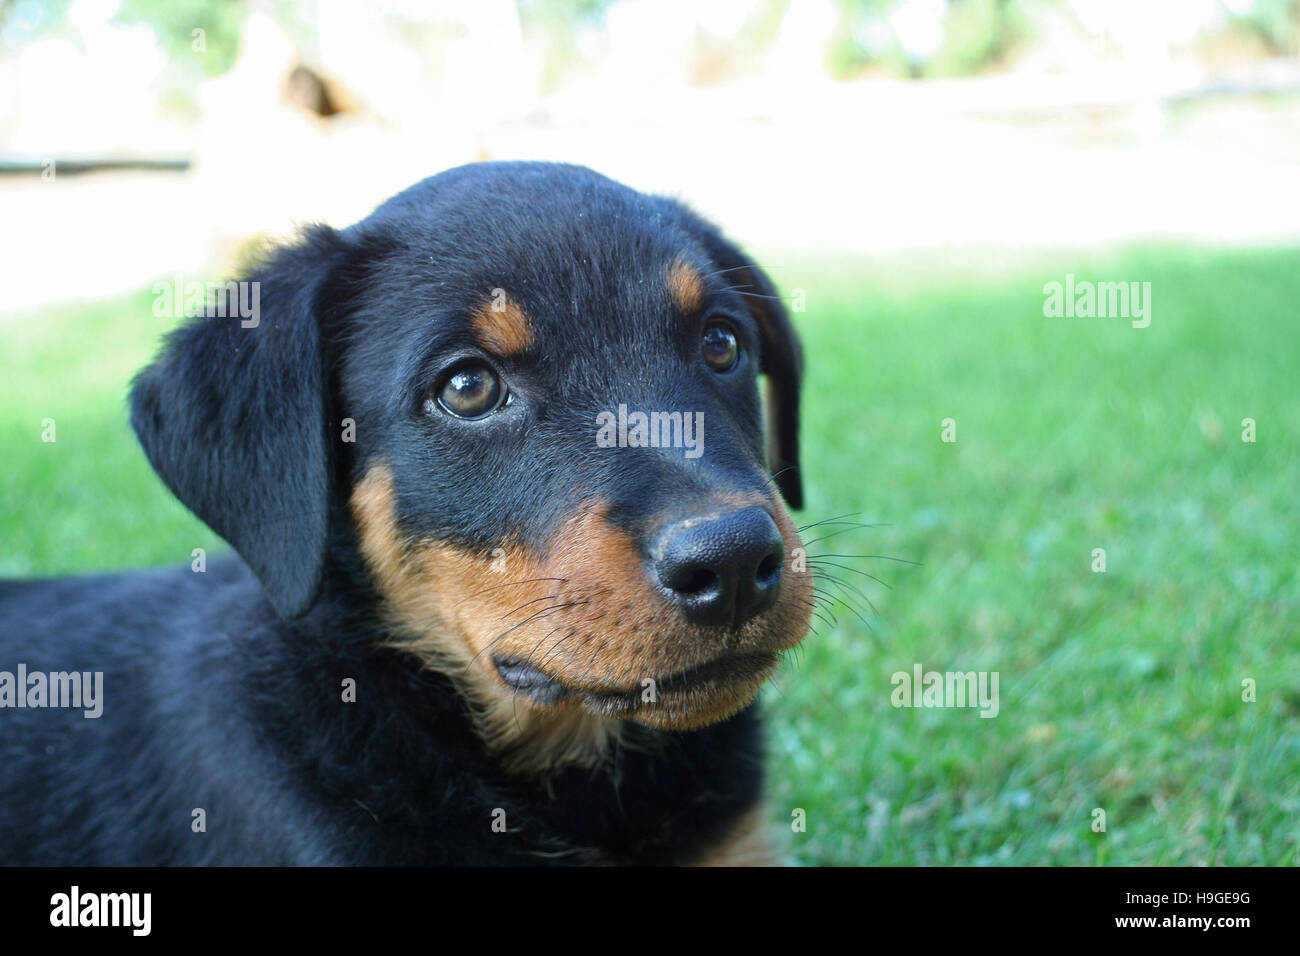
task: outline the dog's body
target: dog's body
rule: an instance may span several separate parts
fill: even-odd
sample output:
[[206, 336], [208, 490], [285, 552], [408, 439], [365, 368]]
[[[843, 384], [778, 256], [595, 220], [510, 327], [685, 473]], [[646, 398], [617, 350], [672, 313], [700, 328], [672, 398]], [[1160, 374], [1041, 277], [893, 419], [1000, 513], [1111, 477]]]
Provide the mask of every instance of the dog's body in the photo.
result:
[[[0, 584], [0, 671], [103, 672], [102, 714], [0, 703], [0, 864], [496, 864], [761, 862], [761, 738], [753, 697], [783, 651], [803, 638], [812, 606], [811, 578], [786, 568], [801, 542], [766, 473], [755, 373], [768, 373], [771, 453], [779, 487], [797, 507], [798, 344], [765, 276], [715, 231], [675, 202], [642, 196], [576, 166], [483, 163], [425, 180], [342, 233], [318, 227], [261, 269], [261, 320], [199, 319], [184, 326], [132, 390], [132, 420], [152, 463], [176, 495], [234, 546], [239, 556], [171, 570]], [[620, 408], [701, 414], [703, 454], [598, 436], [602, 414]]]

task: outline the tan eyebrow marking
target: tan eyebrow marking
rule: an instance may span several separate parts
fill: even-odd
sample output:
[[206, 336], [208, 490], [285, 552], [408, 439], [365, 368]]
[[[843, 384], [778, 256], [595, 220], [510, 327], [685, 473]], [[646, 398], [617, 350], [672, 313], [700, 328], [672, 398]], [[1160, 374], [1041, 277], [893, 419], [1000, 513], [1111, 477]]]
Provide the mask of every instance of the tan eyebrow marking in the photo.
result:
[[477, 339], [484, 348], [502, 357], [515, 357], [531, 349], [534, 344], [531, 323], [526, 313], [520, 305], [504, 293], [498, 293], [495, 297], [479, 305], [471, 314], [471, 324]]
[[682, 256], [678, 256], [667, 269], [667, 282], [670, 295], [677, 306], [684, 313], [693, 314], [702, 309], [707, 295], [707, 291], [703, 277], [698, 270], [687, 262]]

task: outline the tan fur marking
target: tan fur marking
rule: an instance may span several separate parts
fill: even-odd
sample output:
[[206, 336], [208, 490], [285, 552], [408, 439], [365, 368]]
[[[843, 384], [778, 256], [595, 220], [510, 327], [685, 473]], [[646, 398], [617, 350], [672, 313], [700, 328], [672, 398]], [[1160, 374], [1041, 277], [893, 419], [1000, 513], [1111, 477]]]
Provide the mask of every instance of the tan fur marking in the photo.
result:
[[[558, 531], [549, 550], [540, 556], [505, 543], [494, 558], [471, 554], [438, 542], [404, 542], [396, 527], [393, 480], [387, 465], [374, 465], [353, 492], [352, 507], [362, 550], [400, 636], [392, 643], [412, 651], [456, 681], [475, 712], [480, 734], [492, 749], [504, 752], [506, 765], [521, 772], [545, 772], [573, 763], [591, 765], [604, 758], [625, 716], [653, 726], [687, 729], [718, 721], [747, 706], [776, 665], [776, 652], [798, 643], [806, 633], [811, 613], [812, 573], [788, 572], [778, 605], [728, 636], [690, 626], [650, 588], [635, 542], [608, 524], [605, 504], [591, 500]], [[639, 701], [635, 712], [611, 710], [601, 696], [638, 690], [646, 677], [658, 681], [733, 654], [747, 655], [748, 668], [705, 680], [696, 676], [683, 687], [668, 687], [652, 704]], [[497, 673], [495, 655], [526, 661], [574, 692], [557, 703], [541, 706], [509, 687]], [[791, 520], [778, 498], [770, 501], [789, 556], [801, 543]]]
[[[544, 774], [571, 764], [593, 766], [601, 760], [619, 731], [617, 721], [592, 717], [571, 701], [545, 713], [525, 701], [516, 699], [495, 673], [490, 673], [491, 658], [475, 660], [476, 649], [463, 633], [458, 611], [478, 592], [504, 617], [512, 605], [496, 596], [523, 591], [508, 584], [515, 577], [492, 570], [492, 562], [442, 547], [411, 548], [402, 543], [395, 524], [395, 494], [390, 470], [384, 464], [372, 468], [354, 490], [351, 505], [362, 549], [378, 588], [390, 603], [391, 622], [402, 636], [392, 644], [416, 652], [428, 665], [454, 679], [470, 706], [480, 735], [491, 750], [505, 753], [505, 765], [514, 772]], [[491, 591], [498, 577], [508, 586]], [[519, 562], [507, 558], [507, 566]]]
[[487, 301], [474, 310], [471, 317], [473, 329], [480, 345], [489, 351], [501, 357], [513, 357], [525, 353], [532, 347], [533, 341], [531, 322], [521, 306], [507, 296], [503, 301]]
[[707, 290], [701, 273], [679, 256], [668, 268], [667, 277], [668, 289], [675, 305], [685, 314], [693, 315], [702, 309], [707, 295]]
[[763, 805], [759, 805], [746, 813], [719, 844], [709, 849], [694, 865], [705, 867], [742, 867], [775, 866], [779, 863], [765, 824], [765, 811]]

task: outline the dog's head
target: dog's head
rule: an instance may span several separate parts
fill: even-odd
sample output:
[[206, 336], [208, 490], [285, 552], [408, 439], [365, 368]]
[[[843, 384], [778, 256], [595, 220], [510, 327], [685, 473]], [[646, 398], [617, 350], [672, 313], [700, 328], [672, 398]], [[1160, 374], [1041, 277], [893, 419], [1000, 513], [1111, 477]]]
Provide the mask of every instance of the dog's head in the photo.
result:
[[[316, 227], [257, 271], [259, 316], [197, 319], [179, 330], [133, 388], [133, 424], [154, 467], [177, 496], [241, 553], [283, 616], [300, 616], [318, 599], [333, 539], [351, 536], [386, 613], [391, 635], [463, 684], [476, 704], [588, 719], [627, 717], [658, 727], [691, 728], [722, 719], [747, 705], [786, 649], [803, 639], [812, 611], [812, 584], [799, 537], [777, 489], [794, 508], [802, 504], [797, 452], [800, 352], [786, 312], [765, 274], [712, 227], [676, 202], [642, 195], [578, 166], [479, 163], [447, 172], [413, 186], [346, 231]], [[758, 386], [760, 372], [767, 378], [767, 437]]]

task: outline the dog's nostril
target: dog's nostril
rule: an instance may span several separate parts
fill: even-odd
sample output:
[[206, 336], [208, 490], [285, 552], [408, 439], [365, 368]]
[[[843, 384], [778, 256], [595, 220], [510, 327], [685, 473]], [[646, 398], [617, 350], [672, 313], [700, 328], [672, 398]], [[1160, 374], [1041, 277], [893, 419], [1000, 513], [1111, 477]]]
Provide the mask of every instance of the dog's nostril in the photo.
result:
[[718, 574], [706, 568], [697, 568], [695, 569], [686, 569], [677, 579], [668, 584], [673, 590], [686, 595], [697, 595], [716, 588], [719, 582]]
[[760, 563], [757, 569], [756, 578], [759, 585], [763, 587], [769, 587], [779, 582], [782, 568], [782, 555], [774, 551], [766, 556]]

